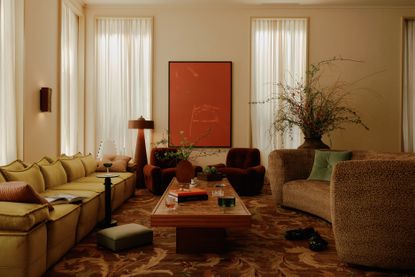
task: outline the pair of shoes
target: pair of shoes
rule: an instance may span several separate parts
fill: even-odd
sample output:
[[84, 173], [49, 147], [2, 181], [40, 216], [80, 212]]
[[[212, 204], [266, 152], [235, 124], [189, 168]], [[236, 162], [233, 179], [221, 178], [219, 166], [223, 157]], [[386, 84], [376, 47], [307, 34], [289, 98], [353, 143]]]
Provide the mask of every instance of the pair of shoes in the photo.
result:
[[328, 245], [328, 242], [322, 238], [318, 232], [315, 232], [309, 240], [309, 248], [313, 251], [321, 251], [326, 249]]
[[290, 240], [301, 240], [310, 239], [315, 232], [314, 228], [310, 227], [308, 228], [302, 228], [290, 230], [286, 231], [285, 235], [285, 239]]
[[315, 251], [321, 251], [326, 249], [328, 245], [328, 242], [321, 237], [320, 234], [311, 227], [307, 228], [302, 229], [302, 228], [290, 230], [286, 231], [285, 236], [286, 240], [309, 240], [309, 246], [310, 250]]

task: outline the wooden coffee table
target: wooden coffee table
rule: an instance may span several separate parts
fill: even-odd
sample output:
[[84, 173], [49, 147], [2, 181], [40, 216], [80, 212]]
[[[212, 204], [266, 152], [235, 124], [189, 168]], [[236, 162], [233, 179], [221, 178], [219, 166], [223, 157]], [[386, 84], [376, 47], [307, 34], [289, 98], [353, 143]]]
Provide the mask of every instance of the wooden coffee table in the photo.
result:
[[[174, 177], [172, 181], [153, 210], [151, 216], [151, 226], [156, 227], [176, 227], [176, 252], [180, 253], [199, 252], [222, 252], [226, 247], [225, 237], [227, 228], [250, 228], [251, 224], [251, 214], [227, 180], [217, 181], [206, 181], [198, 180], [197, 187], [202, 188], [208, 191], [209, 196], [208, 200], [191, 201], [178, 204], [176, 210], [169, 210], [165, 205], [165, 199], [168, 195], [169, 190], [174, 189], [179, 189], [182, 185]], [[235, 196], [236, 200], [236, 207], [219, 207], [217, 201], [217, 197], [212, 196], [211, 192], [217, 184], [226, 184], [223, 188], [225, 196]]]

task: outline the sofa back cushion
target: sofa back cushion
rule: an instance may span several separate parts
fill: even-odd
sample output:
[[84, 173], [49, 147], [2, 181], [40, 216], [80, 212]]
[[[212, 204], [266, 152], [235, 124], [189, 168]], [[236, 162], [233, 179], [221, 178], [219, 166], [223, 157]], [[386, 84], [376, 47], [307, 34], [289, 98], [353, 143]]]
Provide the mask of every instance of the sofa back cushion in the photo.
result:
[[0, 183], [6, 182], [6, 180], [2, 173], [1, 172], [0, 170]]
[[25, 164], [20, 160], [16, 160], [6, 165], [0, 167], [1, 169], [8, 170], [14, 170], [14, 171], [18, 170], [22, 170], [26, 168]]
[[85, 172], [86, 176], [87, 176], [95, 172], [97, 168], [98, 163], [97, 162], [92, 155], [93, 154], [90, 154], [86, 156], [80, 158], [82, 163], [83, 163], [84, 169], [85, 167]]
[[46, 189], [61, 185], [67, 183], [67, 177], [65, 169], [64, 169], [60, 160], [57, 161], [51, 164], [45, 165], [41, 165], [40, 168], [43, 175], [45, 181], [45, 185]]
[[83, 164], [79, 158], [75, 158], [71, 159], [60, 159], [61, 163], [65, 170], [67, 177], [67, 181], [70, 182], [80, 178], [85, 177], [85, 169]]
[[40, 166], [44, 165], [48, 165], [54, 161], [50, 158], [46, 156], [44, 156], [44, 157], [40, 159], [40, 160], [35, 163]]
[[32, 165], [22, 170], [17, 171], [7, 170], [2, 169], [2, 171], [7, 181], [20, 181], [25, 182], [34, 188], [35, 191], [39, 193], [45, 191], [45, 184], [43, 176], [40, 169], [38, 165], [34, 164], [32, 164]]

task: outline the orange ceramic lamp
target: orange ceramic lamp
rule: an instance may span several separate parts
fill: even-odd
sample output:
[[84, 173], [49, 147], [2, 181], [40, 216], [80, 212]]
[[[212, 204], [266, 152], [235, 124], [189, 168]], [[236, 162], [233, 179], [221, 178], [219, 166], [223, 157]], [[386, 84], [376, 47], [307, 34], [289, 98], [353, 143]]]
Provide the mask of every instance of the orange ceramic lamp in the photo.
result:
[[136, 186], [144, 185], [144, 179], [143, 168], [147, 163], [147, 158], [145, 142], [144, 129], [154, 129], [154, 121], [150, 120], [145, 120], [142, 116], [136, 120], [129, 120], [128, 127], [130, 129], [138, 129], [138, 133], [137, 138], [135, 156], [135, 161], [137, 165], [136, 170]]

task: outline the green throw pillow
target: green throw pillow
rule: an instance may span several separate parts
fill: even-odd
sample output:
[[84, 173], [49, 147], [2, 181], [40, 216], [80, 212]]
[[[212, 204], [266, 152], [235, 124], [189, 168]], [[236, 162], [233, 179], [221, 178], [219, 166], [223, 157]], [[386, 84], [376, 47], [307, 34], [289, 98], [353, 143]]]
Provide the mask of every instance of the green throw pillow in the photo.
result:
[[311, 173], [307, 180], [315, 180], [330, 181], [331, 176], [333, 168], [337, 162], [341, 161], [350, 160], [351, 156], [351, 151], [324, 151], [316, 150], [315, 153], [314, 161]]

